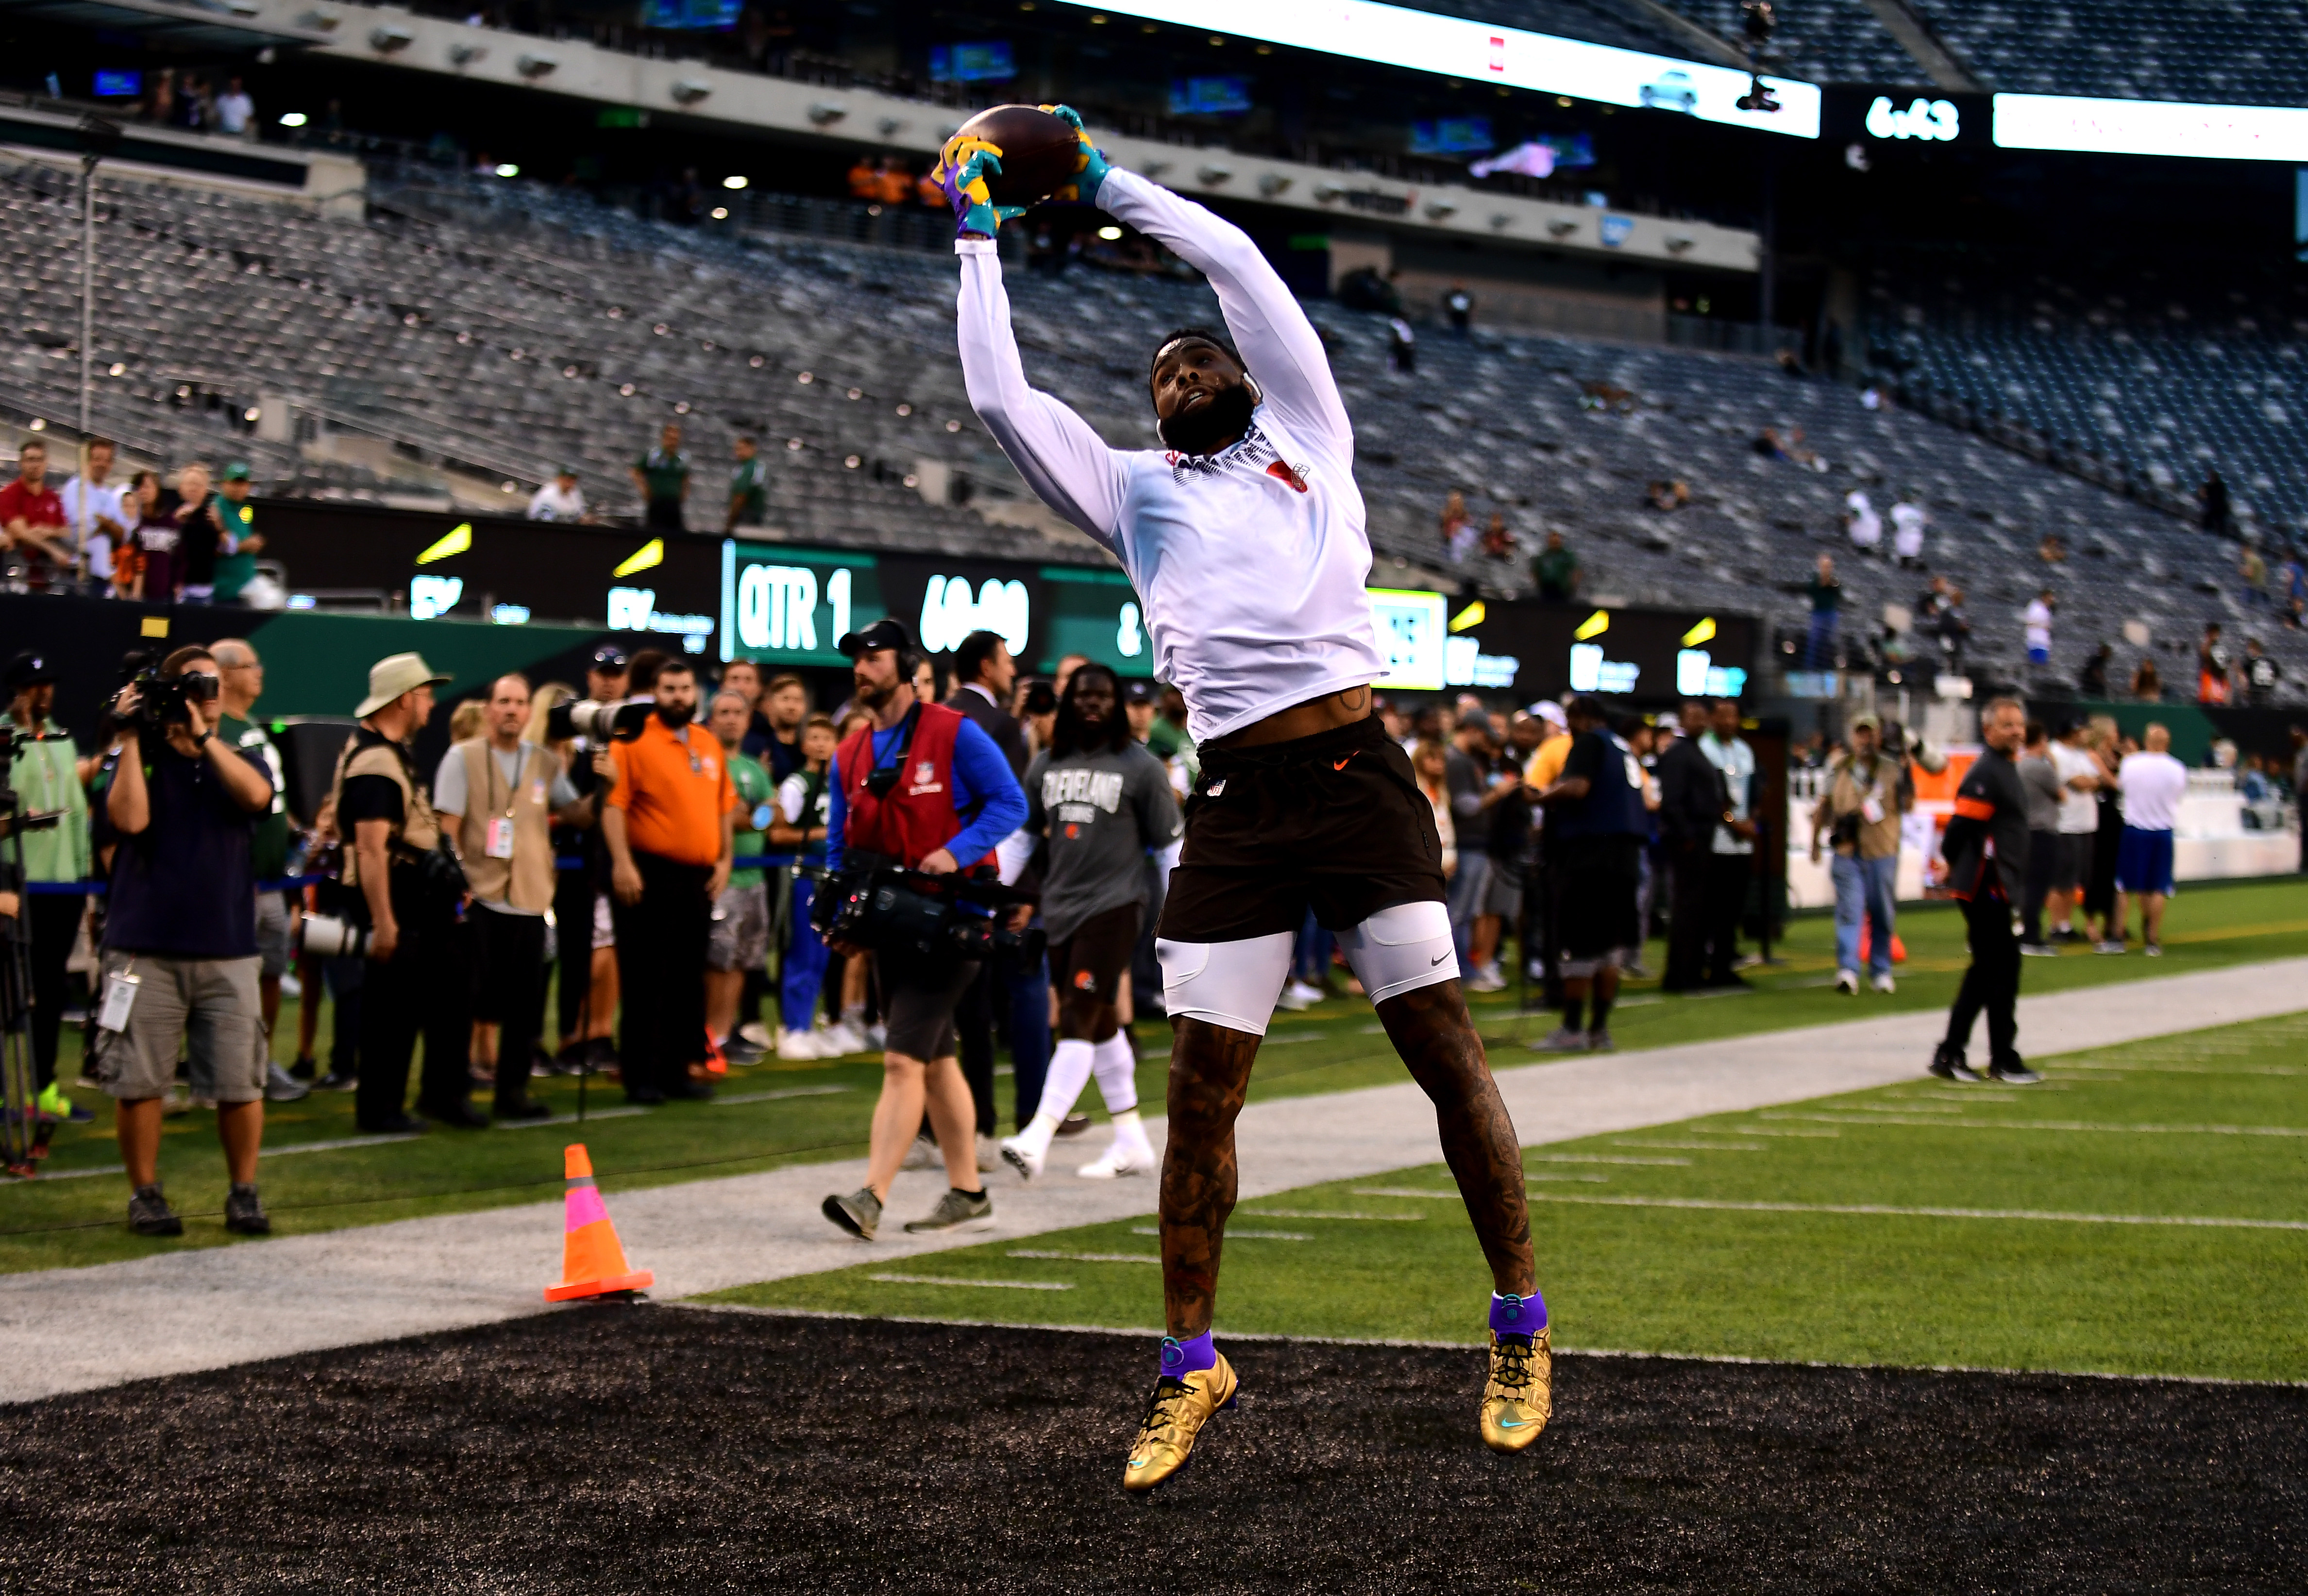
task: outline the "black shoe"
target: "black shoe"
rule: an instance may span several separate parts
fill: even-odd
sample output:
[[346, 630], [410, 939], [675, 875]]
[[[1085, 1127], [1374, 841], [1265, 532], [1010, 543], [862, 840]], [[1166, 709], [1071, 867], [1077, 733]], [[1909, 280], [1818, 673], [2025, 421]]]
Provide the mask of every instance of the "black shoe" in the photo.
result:
[[510, 1104], [501, 1101], [495, 1106], [494, 1117], [499, 1123], [533, 1121], [549, 1118], [553, 1113], [551, 1107], [533, 1098], [525, 1097], [517, 1102]]
[[316, 1060], [308, 1056], [299, 1057], [293, 1062], [288, 1072], [293, 1079], [306, 1083], [314, 1082], [319, 1073]]
[[2020, 1056], [2013, 1054], [1993, 1061], [1987, 1073], [1991, 1080], [2009, 1085], [2029, 1085], [2040, 1083], [2044, 1077], [2028, 1066]]
[[128, 1205], [128, 1221], [133, 1232], [146, 1237], [176, 1237], [183, 1234], [182, 1221], [168, 1206], [158, 1183], [135, 1189]]
[[625, 1094], [626, 1100], [629, 1103], [646, 1106], [659, 1106], [667, 1100], [666, 1093], [654, 1087], [643, 1086], [633, 1086], [627, 1089]]
[[271, 1234], [271, 1224], [263, 1207], [254, 1184], [245, 1186], [235, 1184], [229, 1189], [226, 1203], [225, 1229], [237, 1234], [261, 1236]]
[[715, 1095], [714, 1088], [709, 1083], [685, 1078], [670, 1085], [665, 1091], [666, 1099], [678, 1100], [710, 1100]]
[[314, 1083], [315, 1089], [337, 1091], [350, 1091], [357, 1088], [358, 1079], [357, 1074], [332, 1069]]
[[1977, 1083], [1985, 1078], [1968, 1065], [1963, 1050], [1943, 1043], [1936, 1049], [1929, 1068], [1929, 1073], [1944, 1080], [1967, 1083]]
[[393, 1135], [418, 1134], [426, 1133], [429, 1127], [425, 1120], [403, 1112], [375, 1123], [357, 1123], [357, 1130], [362, 1134]]
[[1088, 1115], [1080, 1113], [1070, 1113], [1063, 1119], [1054, 1134], [1057, 1137], [1071, 1137], [1081, 1135], [1090, 1128], [1091, 1121]]
[[477, 1109], [467, 1100], [458, 1100], [438, 1104], [419, 1104], [421, 1114], [452, 1127], [472, 1129], [487, 1128], [490, 1122], [488, 1117]]

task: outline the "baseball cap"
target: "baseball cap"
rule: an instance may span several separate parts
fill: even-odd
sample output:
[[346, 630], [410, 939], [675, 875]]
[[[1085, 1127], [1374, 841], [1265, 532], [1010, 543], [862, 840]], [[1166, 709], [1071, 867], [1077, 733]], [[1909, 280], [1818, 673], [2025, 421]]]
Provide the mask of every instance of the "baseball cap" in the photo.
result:
[[44, 656], [33, 651], [21, 651], [11, 659], [4, 670], [4, 686], [11, 691], [39, 685], [53, 685], [57, 679], [55, 671]]
[[1856, 730], [1863, 728], [1881, 731], [1881, 719], [1874, 712], [1863, 712], [1852, 718], [1849, 723], [1849, 729]]
[[390, 655], [373, 665], [369, 674], [369, 694], [355, 711], [356, 719], [364, 719], [381, 711], [404, 694], [421, 686], [443, 685], [452, 679], [449, 675], [434, 672], [416, 651]]
[[605, 674], [616, 674], [625, 670], [629, 665], [628, 656], [623, 649], [614, 644], [603, 644], [595, 650], [591, 658], [591, 668]]
[[1134, 678], [1124, 682], [1123, 686], [1123, 697], [1126, 703], [1149, 703], [1156, 702], [1156, 691], [1153, 682], [1141, 678]]
[[252, 479], [252, 467], [245, 462], [233, 462], [227, 465], [222, 473], [222, 479], [226, 481], [246, 481]]
[[1531, 712], [1558, 729], [1568, 729], [1568, 718], [1563, 705], [1550, 700], [1542, 700], [1533, 705]]
[[893, 617], [885, 617], [862, 629], [847, 634], [837, 642], [836, 648], [854, 660], [864, 653], [883, 650], [909, 651], [913, 645], [911, 636], [903, 624]]
[[1457, 730], [1479, 730], [1488, 734], [1492, 729], [1488, 713], [1477, 708], [1470, 707], [1461, 712], [1454, 724]]

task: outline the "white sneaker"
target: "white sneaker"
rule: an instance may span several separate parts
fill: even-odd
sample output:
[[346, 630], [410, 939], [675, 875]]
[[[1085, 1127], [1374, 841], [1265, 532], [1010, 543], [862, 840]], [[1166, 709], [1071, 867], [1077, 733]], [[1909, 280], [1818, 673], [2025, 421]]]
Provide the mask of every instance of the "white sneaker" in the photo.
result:
[[1859, 978], [1856, 971], [1846, 969], [1837, 971], [1833, 984], [1839, 992], [1856, 996], [1859, 990]]
[[867, 1039], [845, 1020], [822, 1029], [816, 1038], [822, 1057], [837, 1058], [867, 1051]]
[[917, 1135], [909, 1149], [900, 1167], [901, 1170], [919, 1170], [943, 1168], [943, 1157], [934, 1141], [926, 1135]]
[[1029, 1183], [1040, 1177], [1044, 1170], [1046, 1155], [1046, 1143], [1023, 1132], [1002, 1141], [999, 1150], [1003, 1160], [1016, 1171], [1023, 1181]]
[[1100, 1159], [1076, 1169], [1081, 1178], [1101, 1180], [1152, 1174], [1159, 1165], [1149, 1141], [1118, 1135]]
[[1321, 990], [1302, 980], [1294, 979], [1283, 990], [1278, 1000], [1279, 1006], [1296, 1012], [1304, 1010], [1322, 1000]]
[[764, 1049], [773, 1047], [775, 1043], [771, 1033], [762, 1021], [748, 1021], [739, 1027], [738, 1034], [741, 1039]]
[[1496, 962], [1493, 962], [1478, 968], [1464, 984], [1466, 990], [1479, 993], [1503, 991], [1508, 984], [1503, 976]]
[[805, 1061], [820, 1059], [829, 1056], [823, 1050], [819, 1039], [812, 1032], [797, 1031], [781, 1031], [778, 1035], [775, 1050], [779, 1059], [788, 1061]]
[[866, 1026], [864, 1034], [865, 1047], [856, 1050], [861, 1051], [869, 1050], [878, 1051], [884, 1050], [887, 1046], [887, 1026], [878, 1022]]
[[1887, 972], [1874, 976], [1872, 982], [1873, 990], [1880, 994], [1890, 995], [1896, 991], [1896, 983], [1894, 978]]

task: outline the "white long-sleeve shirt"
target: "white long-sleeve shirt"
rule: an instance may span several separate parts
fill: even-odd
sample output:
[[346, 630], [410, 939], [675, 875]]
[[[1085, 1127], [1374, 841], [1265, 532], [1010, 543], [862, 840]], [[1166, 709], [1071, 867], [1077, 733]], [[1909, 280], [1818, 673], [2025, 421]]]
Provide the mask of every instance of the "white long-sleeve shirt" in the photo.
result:
[[1230, 333], [1262, 396], [1244, 439], [1214, 456], [1111, 449], [1074, 411], [1028, 384], [1012, 329], [999, 261], [991, 240], [961, 239], [958, 341], [971, 405], [1029, 485], [1050, 506], [1116, 555], [1141, 597], [1158, 677], [1177, 686], [1188, 703], [1190, 736], [1204, 744], [1297, 703], [1384, 677], [1366, 589], [1371, 560], [1364, 504], [1352, 475], [1353, 433], [1319, 339], [1303, 311], [1252, 241], [1229, 223], [1130, 172], [1111, 172], [1098, 200], [1107, 213], [1159, 241], [1209, 277]]

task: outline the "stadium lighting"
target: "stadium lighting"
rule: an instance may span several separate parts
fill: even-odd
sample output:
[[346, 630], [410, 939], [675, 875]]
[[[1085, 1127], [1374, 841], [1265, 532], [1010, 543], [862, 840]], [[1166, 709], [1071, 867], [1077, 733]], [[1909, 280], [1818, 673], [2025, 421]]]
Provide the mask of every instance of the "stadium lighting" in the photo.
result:
[[305, 113], [294, 111], [281, 114], [278, 120], [278, 125], [288, 128], [301, 128], [307, 125], [308, 118]]
[[747, 188], [749, 180], [746, 177], [740, 175], [732, 175], [723, 178], [722, 186], [727, 190], [740, 191]]
[[520, 168], [514, 163], [504, 163], [496, 166], [494, 169], [495, 176], [501, 178], [513, 178], [520, 175]]
[[1110, 242], [1121, 240], [1124, 233], [1119, 227], [1108, 225], [1098, 228], [1097, 235], [1100, 239]]
[[1993, 100], [1993, 140], [2002, 148], [2174, 157], [2308, 162], [2308, 108], [2249, 107], [2024, 94], [1996, 94]]
[[729, 217], [728, 209], [725, 206], [713, 208], [710, 213], [711, 220], [725, 220]]
[[[1492, 24], [1367, 0], [1271, 0], [1252, 10], [1231, 0], [1132, 0], [1098, 9], [1199, 31], [1214, 32], [1451, 77], [1626, 107], [1667, 109], [1706, 122], [1757, 128], [1807, 139], [1819, 137], [1821, 97], [1817, 85]], [[1778, 105], [1778, 109], [1761, 109], [1757, 91]]]

